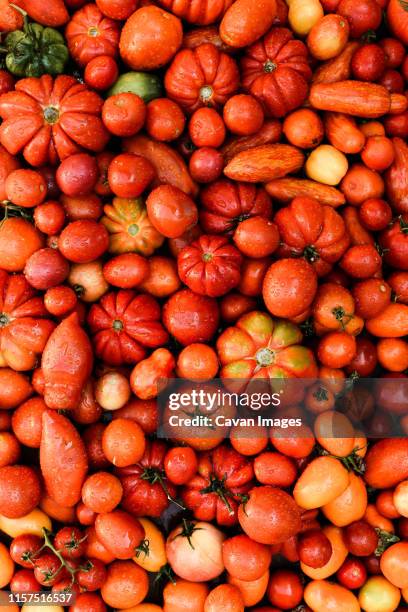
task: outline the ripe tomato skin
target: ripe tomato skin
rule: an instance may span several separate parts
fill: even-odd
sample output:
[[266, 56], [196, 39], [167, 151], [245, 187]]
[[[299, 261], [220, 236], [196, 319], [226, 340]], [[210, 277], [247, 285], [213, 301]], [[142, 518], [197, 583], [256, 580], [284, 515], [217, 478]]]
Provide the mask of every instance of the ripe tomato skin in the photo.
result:
[[135, 135], [143, 127], [146, 117], [146, 106], [143, 100], [136, 94], [130, 92], [126, 93], [121, 93], [108, 97], [103, 106], [102, 113], [102, 118], [106, 126], [112, 134], [122, 137], [127, 137]]
[[74, 310], [74, 309], [77, 304], [77, 297], [74, 290], [64, 285], [58, 285], [60, 286], [53, 287], [47, 290], [44, 296], [44, 304], [49, 313], [58, 317], [66, 315]]
[[36, 206], [34, 212], [34, 220], [37, 227], [42, 232], [52, 236], [59, 233], [64, 225], [65, 221], [65, 212], [63, 206], [58, 202], [51, 199]]
[[400, 41], [395, 38], [388, 37], [382, 39], [379, 43], [383, 49], [385, 53], [386, 57], [386, 64], [387, 68], [398, 68], [402, 63], [404, 59], [405, 55], [405, 51], [404, 46]]
[[142, 602], [146, 597], [148, 590], [148, 576], [147, 572], [132, 561], [115, 560], [108, 568], [106, 580], [101, 589], [101, 594], [103, 599], [108, 606], [122, 609], [134, 606]]
[[41, 493], [41, 485], [37, 473], [33, 468], [23, 465], [11, 465], [0, 468], [0, 489], [1, 513], [8, 518], [20, 518], [31, 512], [39, 504]]
[[279, 232], [276, 224], [260, 216], [253, 216], [248, 219], [241, 221], [236, 228], [233, 239], [236, 245], [243, 254], [247, 256], [256, 258], [269, 256], [279, 247]]
[[10, 545], [10, 555], [14, 562], [19, 564], [21, 566], [27, 568], [32, 569], [33, 565], [32, 558], [36, 556], [43, 544], [43, 539], [38, 536], [31, 534], [25, 534], [14, 537]]
[[408, 343], [400, 338], [384, 338], [379, 341], [377, 348], [378, 360], [382, 367], [392, 372], [402, 372], [408, 368]]
[[140, 544], [144, 537], [144, 530], [140, 522], [128, 513], [121, 510], [115, 510], [108, 513], [98, 514], [95, 523], [95, 528], [97, 537], [104, 547], [113, 554], [118, 559], [131, 559], [135, 554], [135, 550]]
[[264, 114], [262, 106], [253, 96], [244, 94], [238, 94], [228, 99], [223, 110], [223, 118], [227, 127], [231, 132], [241, 136], [248, 136], [257, 132], [261, 129], [264, 119]]
[[246, 535], [240, 534], [227, 539], [223, 542], [222, 547], [223, 560], [227, 571], [231, 576], [240, 580], [251, 581], [259, 579], [268, 570], [272, 557], [272, 552], [271, 548], [263, 544], [255, 542]]
[[317, 277], [316, 273], [311, 265], [303, 259], [281, 259], [271, 265], [266, 274], [263, 283], [263, 296], [267, 309], [274, 315], [279, 317], [290, 318], [300, 315], [308, 309], [312, 302], [317, 290]]
[[382, 171], [388, 168], [393, 163], [395, 155], [394, 149], [391, 139], [381, 136], [368, 137], [361, 153], [361, 157], [363, 161], [371, 170]]
[[355, 301], [356, 314], [364, 319], [369, 319], [374, 317], [381, 313], [390, 303], [391, 299], [391, 289], [387, 282], [380, 279], [373, 279], [363, 280], [355, 284], [352, 290], [352, 294]]
[[10, 583], [10, 590], [17, 593], [38, 592], [41, 590], [41, 586], [36, 579], [33, 571], [28, 569], [24, 569], [16, 571]]
[[211, 183], [219, 178], [222, 172], [224, 165], [224, 161], [222, 153], [216, 149], [211, 147], [202, 147], [194, 151], [189, 160], [189, 170], [191, 175], [194, 180], [200, 183]]
[[76, 578], [79, 586], [88, 591], [95, 591], [100, 589], [103, 585], [105, 581], [107, 572], [105, 566], [101, 560], [94, 558], [89, 558], [85, 564], [85, 569], [76, 573]]
[[347, 372], [351, 374], [354, 371], [361, 376], [366, 377], [371, 375], [374, 371], [377, 365], [378, 360], [376, 347], [372, 341], [367, 338], [358, 336], [356, 339], [356, 355], [346, 367]]
[[257, 456], [254, 461], [254, 468], [255, 476], [261, 484], [269, 485], [286, 488], [292, 485], [296, 478], [297, 470], [294, 462], [289, 458], [279, 453], [273, 452], [264, 452]]
[[378, 544], [378, 537], [373, 527], [364, 521], [357, 521], [346, 527], [344, 533], [344, 537], [345, 543], [350, 553], [356, 556], [368, 556], [374, 552]]
[[215, 377], [218, 371], [219, 367], [218, 357], [214, 349], [205, 344], [199, 343], [188, 345], [183, 349], [179, 355], [177, 363], [177, 372], [179, 377], [195, 380], [210, 380]]
[[324, 366], [335, 368], [341, 368], [347, 366], [355, 356], [357, 350], [356, 339], [345, 332], [331, 332], [327, 334], [320, 340], [317, 351], [318, 358]]
[[146, 201], [147, 210], [150, 221], [158, 231], [168, 238], [178, 238], [197, 223], [198, 219], [198, 213], [197, 208], [193, 200], [178, 188], [170, 185], [161, 185], [152, 191], [149, 195]]
[[142, 400], [138, 398], [131, 398], [127, 404], [122, 408], [113, 412], [113, 419], [118, 418], [126, 418], [135, 420], [140, 425], [144, 432], [148, 435], [155, 433], [158, 426], [158, 411], [157, 402], [154, 400]]
[[382, 17], [382, 13], [381, 8], [375, 0], [363, 0], [357, 4], [352, 0], [341, 0], [337, 10], [339, 14], [348, 19], [350, 26], [350, 33], [353, 38], [358, 38], [367, 31], [372, 29], [375, 30], [379, 27]]
[[128, 289], [134, 288], [148, 278], [149, 272], [149, 261], [142, 256], [136, 253], [124, 253], [112, 258], [103, 265], [103, 274], [108, 283], [119, 288]]
[[258, 259], [250, 258], [244, 258], [241, 270], [241, 280], [237, 290], [246, 297], [256, 297], [261, 295], [263, 282], [267, 271], [271, 264], [271, 258], [267, 257]]
[[230, 292], [230, 293], [223, 297], [220, 303], [221, 319], [227, 323], [234, 323], [244, 314], [256, 308], [256, 302], [253, 298], [239, 294], [241, 293]]
[[184, 130], [185, 124], [185, 116], [179, 105], [175, 102], [166, 98], [158, 98], [148, 103], [146, 109], [146, 131], [156, 140], [166, 142], [175, 140], [181, 135]]
[[0, 95], [1, 95], [8, 92], [9, 91], [13, 90], [15, 81], [13, 77], [8, 71], [4, 70], [0, 70]]
[[349, 275], [354, 278], [362, 279], [372, 277], [381, 269], [382, 261], [381, 257], [375, 247], [371, 245], [357, 245], [349, 248], [343, 256], [340, 262], [340, 267]]
[[107, 608], [100, 595], [92, 592], [84, 592], [78, 594], [76, 598], [75, 603], [69, 607], [69, 612], [106, 612]]
[[336, 574], [336, 576], [341, 585], [351, 590], [358, 589], [363, 586], [367, 579], [367, 571], [363, 563], [358, 559], [352, 557], [348, 557]]
[[153, 179], [155, 175], [155, 170], [151, 162], [142, 156], [131, 153], [123, 153], [116, 156], [112, 161], [108, 169], [108, 179], [109, 185], [115, 195], [121, 198], [134, 198], [139, 197]]
[[86, 546], [83, 532], [79, 528], [67, 526], [60, 529], [56, 534], [54, 540], [54, 546], [61, 554], [65, 559], [74, 559], [82, 557], [85, 552]]
[[380, 245], [384, 251], [384, 259], [386, 263], [399, 270], [408, 270], [408, 220], [406, 215], [402, 215], [396, 218], [390, 227], [384, 230], [381, 234], [379, 240]]
[[67, 225], [62, 232], [59, 239], [58, 245], [61, 252], [68, 260], [77, 263], [88, 263], [94, 261], [108, 249], [109, 243], [109, 234], [103, 225], [92, 220], [86, 220], [75, 221]]
[[57, 249], [45, 248], [37, 251], [30, 256], [26, 263], [24, 270], [24, 274], [30, 285], [39, 290], [47, 290], [64, 282], [68, 276], [70, 268], [68, 262]]
[[47, 186], [45, 180], [41, 174], [33, 170], [23, 169], [17, 169], [10, 173], [6, 178], [5, 185], [6, 196], [14, 205], [26, 208], [34, 207], [43, 202], [47, 194]]
[[146, 446], [144, 432], [138, 423], [130, 419], [122, 418], [118, 418], [110, 422], [103, 433], [102, 446], [104, 453], [108, 460], [118, 467], [126, 467], [137, 463], [142, 459]]
[[181, 485], [185, 484], [193, 477], [197, 470], [198, 464], [197, 456], [194, 450], [189, 447], [174, 447], [167, 452], [164, 461], [164, 467], [167, 478], [176, 485]]
[[34, 574], [37, 581], [42, 585], [47, 586], [51, 586], [61, 579], [66, 577], [66, 573], [64, 571], [58, 572], [61, 565], [60, 561], [56, 555], [47, 548], [44, 553], [43, 551], [34, 561]]
[[300, 561], [306, 565], [314, 568], [318, 568], [322, 567], [328, 563], [332, 554], [332, 544], [325, 534], [320, 530], [315, 529], [306, 531], [298, 536], [297, 550]]
[[215, 109], [204, 107], [195, 111], [191, 117], [189, 124], [189, 131], [190, 137], [194, 145], [198, 147], [212, 147], [217, 148], [221, 146], [225, 138], [226, 132], [224, 123], [221, 117]]
[[354, 54], [352, 58], [351, 65], [352, 72], [355, 78], [362, 81], [371, 81], [378, 80], [383, 73], [386, 67], [386, 56], [384, 51], [378, 44], [366, 44], [359, 48]]
[[401, 589], [405, 589], [408, 588], [408, 578], [406, 570], [408, 559], [408, 542], [404, 541], [401, 541], [389, 547], [381, 556], [380, 563], [381, 570], [385, 577], [395, 586]]
[[98, 179], [98, 170], [95, 158], [88, 154], [84, 153], [80, 153], [69, 156], [61, 162], [57, 170], [56, 177], [58, 186], [65, 195], [70, 196], [83, 196], [91, 193]]
[[188, 289], [182, 289], [170, 297], [163, 307], [163, 322], [169, 333], [185, 346], [195, 342], [206, 342], [210, 341], [218, 328], [219, 318], [219, 310], [217, 302], [212, 298], [205, 296], [199, 296]]
[[358, 214], [361, 222], [366, 229], [373, 232], [384, 230], [390, 224], [392, 217], [392, 210], [388, 203], [384, 200], [378, 199], [371, 199], [364, 201], [358, 210]]
[[273, 572], [270, 578], [267, 593], [268, 598], [271, 604], [280, 608], [287, 610], [296, 607], [301, 601], [303, 597], [303, 586], [300, 578], [298, 574], [290, 570], [281, 569]]
[[102, 55], [95, 57], [88, 62], [85, 68], [84, 77], [85, 82], [88, 86], [98, 90], [106, 90], [114, 84], [119, 74], [118, 65], [113, 57], [106, 55]]

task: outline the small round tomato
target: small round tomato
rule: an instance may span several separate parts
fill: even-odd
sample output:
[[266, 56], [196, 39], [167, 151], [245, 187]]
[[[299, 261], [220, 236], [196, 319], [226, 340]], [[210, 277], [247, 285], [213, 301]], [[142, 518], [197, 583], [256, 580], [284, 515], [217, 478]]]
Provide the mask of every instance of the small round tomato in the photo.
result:
[[272, 262], [270, 257], [256, 259], [250, 258], [244, 259], [241, 269], [241, 281], [237, 288], [241, 294], [242, 294], [246, 297], [256, 297], [261, 295], [264, 278]]
[[101, 589], [101, 594], [103, 599], [107, 605], [113, 608], [128, 608], [135, 606], [143, 601], [147, 594], [149, 586], [148, 575], [145, 570], [132, 561], [126, 561], [116, 560], [109, 565], [106, 580]]
[[379, 340], [377, 347], [378, 360], [381, 366], [390, 371], [395, 372], [402, 372], [408, 368], [408, 343], [400, 338], [384, 338]]
[[26, 568], [33, 569], [33, 560], [38, 554], [43, 544], [43, 538], [32, 534], [24, 534], [18, 536], [13, 539], [10, 545], [10, 555], [14, 562]]
[[253, 216], [239, 223], [233, 237], [235, 244], [244, 255], [256, 258], [269, 256], [279, 247], [279, 232], [276, 224], [260, 216]]
[[408, 222], [407, 215], [402, 215], [396, 218], [390, 226], [381, 233], [379, 240], [380, 245], [384, 251], [384, 259], [386, 263], [400, 270], [408, 270]]
[[9, 432], [5, 431], [6, 432], [0, 431], [0, 467], [17, 463], [20, 456], [21, 448], [18, 440], [16, 436]]
[[352, 590], [361, 588], [367, 579], [367, 571], [364, 564], [358, 559], [352, 557], [348, 557], [336, 574], [338, 581], [345, 587]]
[[0, 492], [1, 514], [10, 519], [22, 517], [29, 513], [38, 505], [41, 495], [41, 487], [39, 478], [36, 471], [32, 468], [24, 465], [9, 465], [0, 468]]
[[146, 130], [153, 139], [160, 141], [167, 142], [175, 140], [183, 133], [185, 125], [185, 116], [179, 105], [175, 102], [166, 98], [157, 98], [147, 103], [146, 124]]
[[119, 71], [117, 63], [113, 57], [106, 55], [99, 55], [101, 56], [95, 57], [88, 62], [85, 68], [84, 77], [85, 82], [88, 86], [98, 90], [106, 90], [114, 84], [118, 77]]
[[63, 316], [71, 312], [75, 307], [77, 303], [77, 297], [74, 290], [64, 285], [60, 285], [51, 288], [47, 290], [44, 296], [44, 304], [49, 313], [58, 317]]
[[103, 106], [102, 111], [102, 118], [105, 125], [111, 133], [117, 136], [124, 137], [132, 136], [139, 132], [143, 126], [146, 118], [146, 106], [143, 100], [136, 94], [130, 92], [128, 93], [121, 93], [108, 97]]
[[322, 530], [316, 529], [308, 530], [298, 536], [297, 551], [301, 562], [310, 567], [315, 568], [320, 568], [326, 565], [329, 561], [332, 555], [333, 551], [331, 542]]
[[399, 71], [389, 69], [384, 72], [382, 76], [378, 82], [384, 87], [391, 93], [398, 93], [403, 94], [405, 85], [404, 79]]
[[382, 612], [395, 611], [397, 608], [401, 598], [401, 593], [399, 589], [385, 578], [382, 576], [373, 576], [368, 579], [359, 592], [359, 602], [361, 609], [369, 611], [374, 610], [377, 612]]
[[263, 296], [267, 309], [274, 315], [279, 317], [290, 318], [298, 316], [307, 311], [315, 296], [317, 288], [317, 276], [313, 267], [303, 259], [281, 259], [271, 265], [266, 274], [263, 283]]
[[98, 168], [95, 158], [88, 154], [84, 153], [78, 153], [70, 156], [64, 159], [60, 164], [57, 170], [56, 177], [57, 183], [62, 192], [68, 196], [83, 196], [91, 193], [98, 179]]
[[45, 248], [37, 251], [30, 256], [27, 261], [24, 270], [25, 277], [31, 286], [39, 290], [47, 290], [64, 282], [68, 276], [70, 268], [68, 262], [57, 249]]
[[352, 294], [355, 301], [355, 310], [356, 314], [364, 319], [371, 319], [379, 314], [390, 304], [391, 298], [391, 287], [384, 280], [372, 278], [372, 279], [363, 280], [355, 284], [352, 290]]
[[76, 574], [76, 579], [80, 587], [81, 587], [87, 591], [95, 591], [100, 589], [103, 585], [105, 583], [107, 572], [105, 565], [101, 560], [94, 558], [90, 558]]
[[386, 67], [394, 69], [399, 67], [402, 63], [405, 57], [405, 50], [404, 46], [400, 41], [395, 38], [383, 38], [378, 42], [384, 51], [386, 56]]
[[237, 293], [231, 292], [222, 298], [220, 305], [221, 317], [226, 323], [233, 323], [241, 317], [244, 314], [256, 309], [256, 302], [253, 298]]
[[123, 418], [119, 418], [112, 421], [106, 428], [103, 434], [102, 441], [102, 446], [104, 454], [109, 461], [118, 467], [125, 467], [137, 463], [142, 458], [145, 451], [145, 444], [146, 444], [144, 432], [138, 423], [130, 419]]
[[103, 214], [103, 207], [101, 199], [95, 194], [90, 194], [83, 197], [72, 197], [64, 195], [61, 196], [60, 201], [64, 208], [66, 215], [70, 221], [85, 220], [93, 220], [97, 221]]
[[13, 413], [12, 418], [12, 429], [19, 441], [26, 446], [32, 448], [39, 448], [41, 439], [42, 425], [42, 416], [47, 407], [43, 399], [39, 397], [33, 397], [18, 406]]
[[302, 601], [303, 595], [303, 585], [300, 576], [294, 571], [284, 569], [280, 569], [272, 573], [270, 579], [267, 592], [268, 598], [271, 604], [285, 610], [295, 608]]
[[358, 212], [359, 217], [362, 224], [367, 230], [374, 232], [384, 230], [390, 223], [392, 219], [392, 210], [388, 203], [384, 200], [376, 198], [378, 199], [368, 199], [359, 207]]
[[230, 438], [231, 446], [242, 455], [247, 456], [252, 456], [256, 455], [265, 449], [268, 443], [268, 439], [267, 430], [264, 426], [258, 425], [251, 427], [251, 435], [249, 436], [246, 426], [234, 425], [230, 431]]
[[86, 547], [85, 540], [85, 535], [81, 530], [76, 527], [70, 526], [65, 526], [56, 533], [54, 540], [54, 546], [65, 559], [76, 559], [81, 557], [84, 555]]
[[283, 132], [289, 142], [293, 145], [305, 149], [313, 148], [319, 145], [323, 139], [324, 135], [324, 126], [320, 117], [315, 111], [308, 109], [298, 109], [287, 116], [284, 121], [283, 126]]
[[97, 0], [96, 4], [102, 13], [107, 17], [117, 20], [125, 20], [132, 15], [137, 8], [139, 4], [139, 0]]
[[82, 489], [82, 499], [84, 504], [91, 510], [96, 513], [100, 513], [111, 512], [119, 504], [122, 497], [122, 486], [119, 479], [115, 476], [107, 472], [96, 472], [87, 478], [84, 483]]
[[352, 58], [351, 65], [352, 72], [355, 78], [362, 81], [374, 81], [379, 79], [383, 73], [386, 67], [386, 56], [384, 50], [378, 44], [365, 44], [356, 50]]
[[109, 166], [108, 171], [108, 177], [109, 185], [115, 195], [121, 198], [135, 198], [142, 194], [142, 193], [151, 182], [155, 175], [155, 170], [152, 164], [144, 157], [130, 153], [124, 153], [115, 157]]
[[10, 582], [10, 590], [15, 593], [39, 592], [41, 590], [41, 586], [36, 579], [33, 571], [28, 569], [25, 569], [16, 571]]
[[59, 571], [61, 566], [61, 562], [55, 554], [47, 549], [34, 559], [34, 574], [37, 581], [42, 585], [47, 586], [51, 586], [65, 576], [64, 572]]
[[37, 171], [26, 169], [17, 169], [10, 173], [6, 179], [5, 184], [6, 198], [15, 205], [25, 208], [34, 207], [43, 202], [47, 194], [47, 185], [42, 175]]
[[349, 248], [340, 261], [340, 266], [346, 273], [352, 277], [360, 279], [367, 279], [373, 276], [381, 269], [382, 261], [381, 257], [375, 247], [371, 245], [357, 245]]
[[340, 187], [345, 196], [348, 203], [353, 206], [359, 206], [368, 199], [373, 198], [382, 198], [384, 191], [384, 182], [380, 174], [370, 169], [362, 164], [354, 164], [349, 170], [342, 180]]
[[391, 140], [383, 136], [372, 136], [367, 139], [361, 154], [361, 157], [366, 166], [373, 170], [382, 171], [388, 168], [394, 162], [395, 153], [393, 145]]
[[150, 192], [146, 202], [147, 210], [150, 221], [158, 231], [168, 238], [176, 238], [180, 236], [196, 224], [198, 220], [198, 213], [197, 208], [194, 202], [189, 196], [179, 189], [171, 185], [161, 185]]
[[128, 377], [117, 371], [106, 371], [97, 381], [95, 387], [95, 399], [100, 406], [105, 410], [113, 411], [121, 408], [126, 404], [130, 397], [131, 393]]
[[198, 295], [187, 289], [182, 289], [170, 297], [163, 307], [163, 323], [171, 335], [178, 341], [185, 346], [197, 342], [207, 342], [211, 340], [217, 330], [219, 321], [219, 311], [217, 301], [213, 298]]
[[167, 452], [164, 459], [164, 467], [167, 478], [175, 485], [182, 485], [187, 483], [196, 473], [198, 465], [197, 455], [193, 449], [189, 447], [174, 447]]
[[114, 286], [126, 289], [130, 289], [139, 285], [148, 278], [150, 266], [148, 260], [142, 256], [136, 253], [125, 253], [112, 258], [103, 265], [103, 274], [108, 283]]
[[65, 212], [63, 206], [57, 201], [50, 200], [36, 206], [34, 212], [34, 220], [35, 224], [41, 232], [45, 233], [51, 236], [59, 233], [63, 227], [65, 222]]
[[109, 234], [103, 225], [91, 220], [82, 220], [70, 223], [65, 227], [60, 236], [58, 243], [59, 251], [70, 261], [77, 263], [83, 264], [91, 262], [98, 258], [108, 249], [109, 243]]
[[290, 487], [295, 481], [297, 474], [297, 469], [295, 463], [288, 457], [282, 454], [275, 452], [264, 452], [255, 458], [254, 463], [254, 471], [256, 479], [262, 484], [285, 488]]
[[246, 136], [257, 133], [261, 128], [264, 120], [264, 114], [262, 106], [253, 96], [244, 94], [238, 94], [228, 99], [223, 110], [223, 117], [226, 127], [233, 133], [242, 136]]
[[402, 271], [397, 271], [399, 272], [394, 272], [388, 277], [387, 281], [389, 285], [394, 292], [395, 293], [396, 301], [404, 304], [408, 304], [408, 272]]
[[225, 126], [222, 118], [216, 110], [211, 108], [203, 107], [195, 111], [191, 117], [189, 124], [189, 131], [190, 137], [194, 145], [198, 147], [212, 147], [216, 148], [221, 146], [225, 138], [226, 132]]
[[377, 352], [376, 347], [372, 341], [367, 338], [358, 336], [356, 339], [356, 355], [346, 368], [348, 373], [357, 372], [358, 376], [368, 377], [373, 373], [377, 365]]
[[217, 355], [213, 348], [205, 344], [199, 343], [191, 344], [183, 349], [179, 355], [177, 362], [177, 371], [179, 377], [195, 380], [209, 380], [215, 377], [219, 369], [219, 365]]
[[118, 418], [128, 418], [137, 422], [146, 434], [150, 435], [156, 432], [158, 424], [158, 408], [156, 400], [143, 400], [136, 398], [132, 398], [124, 407], [116, 411], [112, 415], [113, 419]]
[[362, 556], [368, 556], [375, 552], [378, 545], [378, 536], [374, 528], [365, 521], [357, 521], [352, 523], [345, 528], [344, 535], [344, 541], [349, 552], [354, 555], [359, 557]]
[[218, 179], [221, 175], [224, 165], [224, 159], [222, 153], [215, 148], [207, 147], [202, 147], [194, 151], [189, 160], [189, 168], [192, 178], [199, 183], [209, 183]]
[[333, 368], [341, 368], [347, 366], [355, 356], [356, 352], [356, 339], [352, 336], [345, 332], [330, 332], [323, 337], [318, 344], [317, 355], [320, 362], [325, 366]]

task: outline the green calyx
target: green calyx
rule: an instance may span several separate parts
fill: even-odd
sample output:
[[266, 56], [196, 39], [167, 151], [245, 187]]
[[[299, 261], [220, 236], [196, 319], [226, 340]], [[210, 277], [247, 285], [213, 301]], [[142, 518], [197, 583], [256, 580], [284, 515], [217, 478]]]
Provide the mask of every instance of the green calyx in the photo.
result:
[[45, 74], [61, 74], [64, 70], [65, 65], [68, 60], [69, 54], [62, 35], [57, 30], [34, 23], [29, 23], [25, 12], [16, 6], [14, 7], [24, 14], [24, 23], [23, 30], [17, 30], [9, 33], [5, 38], [3, 51], [6, 55], [5, 63], [8, 70], [14, 75], [21, 77], [39, 77]]

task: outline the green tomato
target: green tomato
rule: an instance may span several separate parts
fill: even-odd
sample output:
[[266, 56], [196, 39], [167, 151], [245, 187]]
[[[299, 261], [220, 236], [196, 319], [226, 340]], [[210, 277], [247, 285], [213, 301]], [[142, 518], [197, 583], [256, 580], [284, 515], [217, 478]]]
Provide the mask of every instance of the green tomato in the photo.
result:
[[136, 94], [143, 99], [146, 103], [153, 99], [160, 97], [162, 92], [162, 85], [160, 79], [155, 75], [149, 73], [139, 72], [128, 72], [128, 73], [121, 74], [116, 82], [108, 92], [108, 96], [115, 95], [121, 93], [128, 93], [128, 92]]

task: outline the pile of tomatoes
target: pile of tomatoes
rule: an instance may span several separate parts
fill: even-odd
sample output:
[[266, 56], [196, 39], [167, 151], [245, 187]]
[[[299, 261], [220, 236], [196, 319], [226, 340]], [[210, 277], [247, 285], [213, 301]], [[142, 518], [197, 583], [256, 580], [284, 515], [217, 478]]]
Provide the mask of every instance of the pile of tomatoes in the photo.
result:
[[[6, 611], [27, 610], [27, 596], [42, 593], [47, 612], [104, 612], [111, 609], [138, 612], [327, 612], [391, 612], [408, 606], [408, 269], [408, 67], [408, 2], [401, 0], [46, 0], [0, 0], [0, 522], [0, 607]], [[158, 390], [175, 377], [214, 391], [217, 376], [226, 385], [264, 379], [307, 379], [300, 395], [277, 410], [290, 423], [286, 430], [255, 424], [249, 434], [234, 418], [235, 407], [216, 405], [213, 410], [234, 424], [194, 437], [181, 427], [168, 438], [158, 437]], [[358, 378], [372, 378], [372, 389], [349, 395]], [[305, 408], [315, 423], [294, 426]], [[198, 414], [193, 404], [184, 410], [188, 417]], [[347, 416], [337, 408], [349, 398]], [[341, 438], [328, 434], [339, 426]], [[401, 436], [392, 437], [397, 422]]]

